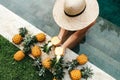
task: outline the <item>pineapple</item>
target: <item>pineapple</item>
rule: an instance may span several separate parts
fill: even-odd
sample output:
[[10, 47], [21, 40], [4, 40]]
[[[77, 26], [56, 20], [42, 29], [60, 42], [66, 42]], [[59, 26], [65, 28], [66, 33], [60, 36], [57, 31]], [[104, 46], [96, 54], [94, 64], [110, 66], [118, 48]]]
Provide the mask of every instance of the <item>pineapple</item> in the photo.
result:
[[72, 80], [80, 80], [82, 76], [81, 75], [81, 71], [77, 69], [73, 69], [75, 70], [70, 71], [70, 75]]
[[12, 41], [12, 42], [16, 44], [20, 44], [23, 39], [23, 37], [19, 34], [17, 34], [13, 36]]
[[25, 56], [26, 55], [22, 52], [24, 51], [19, 50], [21, 51], [17, 51], [14, 55], [14, 59], [17, 61], [18, 61], [22, 60]]
[[61, 40], [56, 36], [55, 36], [51, 39], [51, 43], [55, 46], [57, 46], [61, 44]]
[[57, 80], [54, 76], [53, 80]]
[[28, 30], [27, 32], [26, 28], [19, 28], [19, 34], [14, 35], [12, 39], [12, 42], [16, 44], [20, 44], [22, 42], [23, 38], [25, 35], [26, 33], [27, 35]]
[[41, 55], [42, 53], [40, 48], [38, 47], [40, 46], [36, 46], [36, 45], [32, 47], [32, 51], [31, 51], [33, 56], [36, 57], [42, 56]]
[[55, 50], [55, 55], [59, 56], [57, 55], [62, 56], [64, 55], [64, 48], [62, 47], [56, 47]]
[[41, 42], [45, 41], [46, 37], [47, 36], [43, 33], [40, 33], [36, 35], [36, 37], [37, 41]]
[[82, 54], [78, 56], [76, 60], [77, 60], [77, 62], [81, 65], [85, 64], [88, 60], [88, 57], [84, 54]]
[[52, 59], [48, 58], [44, 60], [43, 59], [42, 64], [43, 66], [48, 69], [51, 67], [51, 60]]

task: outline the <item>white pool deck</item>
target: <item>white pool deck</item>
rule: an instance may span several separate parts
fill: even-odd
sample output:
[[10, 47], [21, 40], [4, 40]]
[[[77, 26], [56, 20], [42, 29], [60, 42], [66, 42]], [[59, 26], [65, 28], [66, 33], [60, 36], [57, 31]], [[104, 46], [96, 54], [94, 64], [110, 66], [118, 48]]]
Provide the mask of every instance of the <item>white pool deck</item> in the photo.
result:
[[[25, 20], [15, 14], [6, 8], [2, 5], [0, 3], [0, 34], [10, 41], [11, 43], [12, 41], [12, 36], [17, 33], [18, 33], [18, 28], [22, 27], [26, 27], [29, 32], [34, 35], [35, 34], [42, 32], [42, 31], [37, 28]], [[83, 66], [88, 66], [92, 68], [93, 70], [94, 76], [91, 78], [87, 80], [117, 80], [111, 76], [99, 68], [92, 64], [92, 63], [89, 62], [85, 65]], [[76, 58], [77, 54], [72, 51], [69, 49], [67, 49], [66, 52], [65, 57], [64, 55], [65, 59], [66, 60], [71, 60]], [[69, 76], [67, 72], [68, 71], [64, 71], [66, 72], [64, 78], [63, 80], [71, 80], [69, 77]], [[50, 35], [49, 37], [46, 33], [47, 37], [47, 40], [50, 40]], [[16, 46], [19, 47], [21, 49], [23, 48], [20, 46]], [[85, 79], [80, 79], [83, 80]]]

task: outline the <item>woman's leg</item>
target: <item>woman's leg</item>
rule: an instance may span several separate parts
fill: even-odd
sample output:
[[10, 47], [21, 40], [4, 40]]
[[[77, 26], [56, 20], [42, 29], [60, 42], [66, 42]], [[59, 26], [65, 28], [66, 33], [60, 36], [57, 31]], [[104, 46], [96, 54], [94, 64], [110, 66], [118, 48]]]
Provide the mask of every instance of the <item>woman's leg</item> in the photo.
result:
[[81, 31], [77, 31], [71, 35], [63, 44], [62, 47], [65, 48], [72, 48], [76, 45], [77, 45], [78, 42], [82, 40], [82, 39], [85, 35], [85, 33], [81, 33]]
[[83, 38], [90, 27], [94, 25], [95, 22], [92, 23], [87, 27], [81, 30], [79, 30], [74, 33], [66, 40], [62, 46], [62, 47], [66, 49], [67, 48], [72, 48], [76, 46]]
[[59, 33], [58, 36], [58, 37], [61, 41], [62, 44], [65, 38], [66, 38], [67, 34], [69, 31], [62, 28], [61, 28]]

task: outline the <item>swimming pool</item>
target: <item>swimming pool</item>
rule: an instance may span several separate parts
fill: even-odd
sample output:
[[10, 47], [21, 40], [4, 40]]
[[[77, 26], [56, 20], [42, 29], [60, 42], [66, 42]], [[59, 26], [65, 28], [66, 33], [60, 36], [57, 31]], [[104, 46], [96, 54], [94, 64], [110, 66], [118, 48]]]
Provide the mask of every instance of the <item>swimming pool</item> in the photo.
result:
[[119, 26], [120, 28], [120, 0], [98, 0], [98, 1], [100, 8], [100, 14], [99, 15], [104, 18]]

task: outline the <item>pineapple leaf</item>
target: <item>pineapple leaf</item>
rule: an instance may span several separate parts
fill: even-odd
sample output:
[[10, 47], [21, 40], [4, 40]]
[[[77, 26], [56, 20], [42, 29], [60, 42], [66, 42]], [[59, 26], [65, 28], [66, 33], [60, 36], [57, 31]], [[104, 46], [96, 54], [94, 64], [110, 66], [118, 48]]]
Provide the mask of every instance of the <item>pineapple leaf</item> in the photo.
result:
[[48, 43], [44, 44], [43, 47], [40, 48], [44, 49], [42, 50], [48, 54], [51, 50], [52, 46], [52, 45], [49, 41]]
[[26, 35], [24, 39], [23, 43], [26, 48], [28, 46], [35, 45], [33, 44], [37, 42], [35, 37], [33, 35], [33, 37], [29, 34], [30, 35]]
[[43, 66], [39, 71], [39, 76], [45, 76], [45, 68]]
[[33, 43], [37, 43], [38, 42], [35, 36], [32, 36], [32, 41]]
[[19, 34], [23, 37], [29, 32], [27, 30], [24, 26], [24, 28], [19, 28]]
[[30, 46], [24, 46], [23, 50], [26, 55], [30, 54], [31, 53], [31, 49]]
[[44, 67], [40, 70], [42, 71], [39, 71], [40, 80], [52, 80], [53, 78], [53, 74], [47, 69], [44, 68]]
[[76, 61], [78, 60], [72, 60], [72, 62], [70, 62], [66, 63], [66, 67], [68, 70], [69, 71], [73, 70], [73, 69], [79, 65], [80, 64]]
[[92, 77], [93, 73], [92, 71], [94, 71], [90, 68], [88, 67], [84, 67], [81, 69], [82, 77], [82, 78], [86, 79], [87, 80], [87, 79]]
[[34, 64], [33, 65], [37, 67], [38, 70], [40, 70], [42, 66], [41, 62], [41, 58], [37, 58], [34, 60]]
[[[60, 58], [59, 61], [57, 62], [57, 58], [56, 57], [52, 59], [52, 64], [51, 65], [53, 70], [54, 70], [52, 71], [53, 75], [57, 80], [62, 80], [62, 78], [64, 77], [64, 72], [63, 69], [65, 68], [63, 67], [63, 57]], [[56, 63], [57, 62], [57, 63]]]
[[26, 35], [23, 42], [24, 46], [30, 46], [31, 44], [32, 39], [31, 35]]

